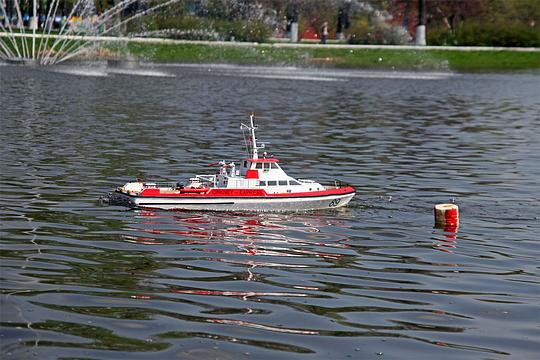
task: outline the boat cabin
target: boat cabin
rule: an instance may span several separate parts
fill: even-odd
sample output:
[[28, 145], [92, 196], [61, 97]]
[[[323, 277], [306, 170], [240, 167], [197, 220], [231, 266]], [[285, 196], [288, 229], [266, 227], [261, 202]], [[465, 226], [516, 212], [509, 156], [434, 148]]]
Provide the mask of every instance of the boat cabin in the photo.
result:
[[291, 193], [323, 190], [320, 184], [307, 180], [297, 180], [287, 175], [278, 164], [279, 160], [275, 158], [264, 158], [250, 158], [244, 159], [240, 165], [239, 170], [236, 170], [234, 163], [228, 164], [224, 164], [221, 168], [219, 174], [216, 175], [216, 183], [217, 187], [226, 188], [245, 188], [258, 189], [262, 188], [268, 193]]
[[243, 176], [247, 179], [277, 178], [288, 177], [278, 164], [279, 160], [274, 158], [266, 158], [262, 158], [254, 159], [244, 159], [240, 167], [240, 176]]

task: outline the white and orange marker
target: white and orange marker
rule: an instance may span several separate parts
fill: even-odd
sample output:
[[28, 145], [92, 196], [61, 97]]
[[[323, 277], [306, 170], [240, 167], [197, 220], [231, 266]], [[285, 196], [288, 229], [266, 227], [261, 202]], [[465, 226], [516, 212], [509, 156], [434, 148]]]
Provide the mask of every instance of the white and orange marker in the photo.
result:
[[457, 228], [459, 225], [459, 210], [457, 205], [453, 204], [438, 204], [434, 206], [435, 227], [440, 228], [452, 228], [457, 230]]

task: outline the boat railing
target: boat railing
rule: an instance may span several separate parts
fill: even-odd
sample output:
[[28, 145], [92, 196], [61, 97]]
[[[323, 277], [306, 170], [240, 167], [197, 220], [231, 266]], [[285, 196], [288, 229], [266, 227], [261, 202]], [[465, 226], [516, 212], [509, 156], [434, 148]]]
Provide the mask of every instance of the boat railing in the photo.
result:
[[342, 188], [348, 186], [350, 186], [350, 184], [344, 182], [338, 179], [335, 179], [333, 180], [321, 182], [321, 186], [322, 185], [326, 188], [333, 188], [337, 189]]
[[215, 175], [196, 175], [196, 178], [203, 182], [209, 183], [213, 185], [214, 187], [217, 182], [217, 176]]
[[143, 188], [169, 188], [173, 189], [179, 186], [179, 183], [167, 182], [148, 182], [143, 184]]

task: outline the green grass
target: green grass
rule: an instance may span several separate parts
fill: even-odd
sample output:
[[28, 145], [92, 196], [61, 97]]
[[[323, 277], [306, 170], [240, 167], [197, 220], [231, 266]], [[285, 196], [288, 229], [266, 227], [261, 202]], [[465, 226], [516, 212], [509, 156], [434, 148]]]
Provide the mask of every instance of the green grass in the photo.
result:
[[431, 52], [436, 58], [443, 59], [448, 62], [451, 69], [457, 71], [505, 71], [528, 70], [540, 70], [540, 52], [485, 51], [472, 51], [468, 52], [448, 51], [442, 51], [436, 50]]
[[[148, 61], [161, 62], [204, 63], [222, 63], [248, 65], [268, 65], [322, 67], [361, 69], [398, 70], [422, 70], [437, 71], [484, 72], [540, 71], [540, 52], [496, 51], [472, 51], [369, 49], [323, 48], [280, 48], [265, 44], [249, 46], [237, 46], [233, 45], [221, 46], [194, 44], [155, 44], [130, 42], [126, 43], [113, 43], [103, 45], [112, 55], [130, 53]], [[45, 40], [50, 48], [54, 40]], [[17, 39], [17, 44], [22, 45], [22, 39]], [[31, 41], [26, 40], [31, 52]], [[39, 49], [39, 39], [35, 50]], [[7, 47], [12, 47], [10, 43], [6, 42]], [[76, 41], [71, 44], [81, 43]]]
[[303, 50], [291, 49], [282, 49], [258, 46], [248, 47], [199, 45], [192, 44], [172, 45], [131, 43], [128, 48], [133, 55], [141, 56], [148, 60], [155, 61], [169, 62], [224, 63], [247, 64], [305, 64], [303, 57]]
[[288, 65], [345, 68], [412, 70], [446, 70], [466, 72], [491, 71], [515, 71], [536, 70], [540, 69], [540, 52], [484, 51], [413, 50], [379, 49], [356, 49], [300, 48], [277, 48], [264, 45], [255, 45], [250, 47], [230, 46], [216, 46], [193, 44], [152, 44], [130, 43], [128, 48], [131, 53], [150, 61], [165, 62], [210, 63], [280, 65]]

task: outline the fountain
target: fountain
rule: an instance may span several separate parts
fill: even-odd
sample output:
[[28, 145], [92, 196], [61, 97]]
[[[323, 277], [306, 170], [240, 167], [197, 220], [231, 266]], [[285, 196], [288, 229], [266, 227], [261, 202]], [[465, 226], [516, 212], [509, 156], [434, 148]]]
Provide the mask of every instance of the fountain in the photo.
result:
[[[181, 0], [123, 0], [115, 1], [115, 5], [99, 14], [96, 8], [94, 0], [77, 0], [67, 16], [60, 16], [59, 8], [60, 0], [51, 0], [48, 4], [47, 15], [37, 16], [39, 5], [37, 0], [33, 0], [32, 7], [32, 15], [27, 21], [28, 25], [25, 29], [24, 22], [26, 17], [21, 10], [19, 0], [0, 0], [0, 14], [4, 14], [4, 18], [0, 23], [0, 59], [11, 63], [43, 65], [51, 65], [60, 63], [95, 48], [103, 41], [117, 41], [123, 39], [118, 36], [127, 23], [134, 20], [175, 3]], [[42, 30], [38, 32], [40, 25]]]
[[[65, 0], [0, 0], [0, 59], [12, 63], [42, 65], [58, 64], [76, 57], [80, 59], [84, 53], [108, 62], [109, 67], [131, 69], [139, 67], [139, 59], [125, 55], [123, 50], [121, 57], [110, 51], [95, 53], [96, 49], [106, 43], [127, 44], [128, 39], [147, 37], [168, 37], [173, 39], [238, 41], [232, 34], [231, 26], [224, 26], [221, 30], [209, 20], [204, 28], [177, 28], [175, 23], [167, 23], [162, 27], [144, 18], [142, 32], [127, 33], [128, 23], [181, 1], [179, 0], [113, 0], [113, 5], [104, 9], [102, 0], [72, 0], [73, 7], [66, 9]], [[389, 23], [392, 17], [387, 11], [382, 11], [368, 2], [359, 0], [328, 0], [323, 7], [319, 2], [299, 1], [296, 11], [303, 16], [317, 19], [331, 9], [347, 8], [347, 16], [365, 14], [370, 25], [366, 28], [360, 28], [358, 18], [356, 31], [348, 30], [348, 43], [359, 44], [372, 41], [380, 41], [379, 34], [383, 34], [391, 40], [384, 39], [383, 43], [400, 44], [408, 42], [408, 35], [404, 27]], [[229, 21], [242, 20], [249, 24], [259, 21], [269, 27], [276, 27], [279, 5], [263, 7], [258, 1], [238, 0], [222, 1], [221, 8], [209, 11], [209, 2], [205, 0], [187, 2], [183, 7], [190, 16], [208, 17], [208, 13], [228, 11]], [[339, 27], [338, 38], [345, 38]], [[170, 12], [173, 18], [180, 15]], [[239, 39], [248, 43], [254, 40]], [[359, 38], [358, 34], [368, 34]], [[152, 38], [148, 42], [156, 41]]]

